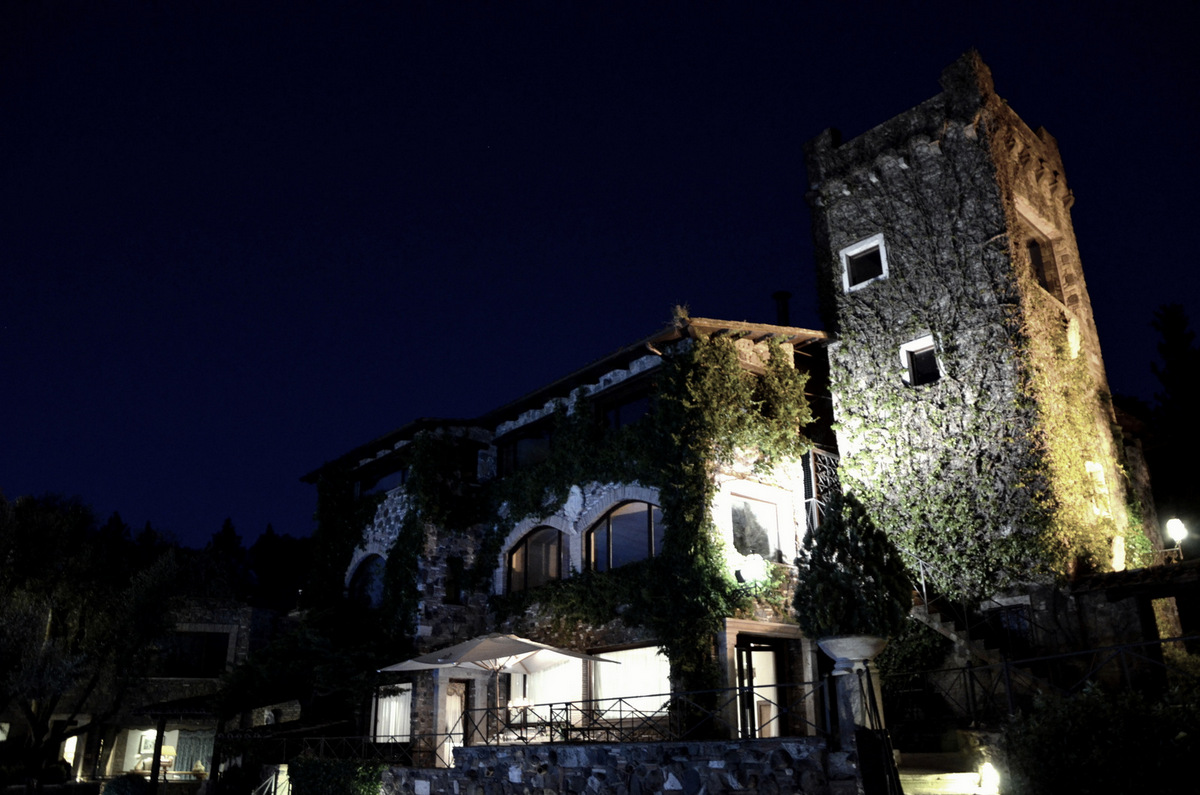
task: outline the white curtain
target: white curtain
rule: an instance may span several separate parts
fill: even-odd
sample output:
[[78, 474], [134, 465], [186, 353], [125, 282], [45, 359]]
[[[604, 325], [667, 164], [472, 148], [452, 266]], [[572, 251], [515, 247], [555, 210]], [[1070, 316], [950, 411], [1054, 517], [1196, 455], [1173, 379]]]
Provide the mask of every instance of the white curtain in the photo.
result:
[[[651, 646], [604, 653], [597, 656], [616, 661], [621, 664], [593, 663], [594, 697], [600, 702], [597, 707], [605, 713], [634, 710], [646, 714], [655, 714], [665, 711], [670, 692], [669, 663], [665, 654], [660, 654], [660, 648]], [[622, 699], [618, 703], [610, 699]]]
[[410, 738], [412, 684], [404, 684], [390, 687], [377, 694], [375, 709], [375, 741], [407, 742]]
[[[524, 699], [528, 705], [545, 705], [555, 703], [578, 702], [583, 700], [583, 660], [572, 659], [562, 664], [542, 671], [524, 675]], [[549, 720], [549, 707], [541, 706], [528, 710], [529, 719]], [[520, 690], [515, 695], [521, 697]]]

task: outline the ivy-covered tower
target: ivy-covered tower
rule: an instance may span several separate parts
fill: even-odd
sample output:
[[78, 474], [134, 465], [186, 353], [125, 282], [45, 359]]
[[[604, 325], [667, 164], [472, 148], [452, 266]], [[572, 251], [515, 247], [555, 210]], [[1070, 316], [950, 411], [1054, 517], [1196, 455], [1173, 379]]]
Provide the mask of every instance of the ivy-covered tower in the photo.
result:
[[1055, 139], [1043, 129], [1031, 130], [994, 91], [990, 70], [972, 51], [943, 71], [941, 94], [846, 143], [828, 129], [806, 147], [823, 313], [836, 341], [830, 348], [832, 390], [843, 483], [908, 552], [933, 566], [934, 582], [953, 594], [980, 596], [1041, 571], [1068, 575], [1121, 567], [1150, 551], [1130, 507], [1100, 348], [1070, 216], [1073, 201]]

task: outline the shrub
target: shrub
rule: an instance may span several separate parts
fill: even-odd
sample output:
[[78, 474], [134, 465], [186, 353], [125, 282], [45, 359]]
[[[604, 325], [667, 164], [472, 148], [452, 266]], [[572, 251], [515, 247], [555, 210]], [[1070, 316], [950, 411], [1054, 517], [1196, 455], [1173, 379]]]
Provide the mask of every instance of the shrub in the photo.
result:
[[103, 795], [146, 795], [149, 791], [149, 781], [139, 773], [126, 773], [107, 782], [103, 790]]
[[293, 795], [379, 795], [383, 767], [380, 763], [357, 760], [341, 760], [310, 758], [299, 758], [289, 764], [289, 778]]
[[1006, 728], [1002, 741], [1003, 764], [1007, 773], [1003, 786], [1006, 795], [1030, 795], [1152, 792], [1158, 795], [1195, 792], [1194, 761], [1200, 753], [1200, 705], [1196, 691], [1175, 691], [1159, 702], [1131, 691], [1112, 695], [1095, 687], [1069, 697], [1040, 697], [1028, 713], [1016, 716]]

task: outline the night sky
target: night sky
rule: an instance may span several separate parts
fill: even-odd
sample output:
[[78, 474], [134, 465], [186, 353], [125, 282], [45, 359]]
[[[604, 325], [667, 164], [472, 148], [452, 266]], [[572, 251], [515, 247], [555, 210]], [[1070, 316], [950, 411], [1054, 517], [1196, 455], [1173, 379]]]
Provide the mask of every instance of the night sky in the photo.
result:
[[49, 492], [77, 495], [105, 517], [115, 509], [137, 530], [148, 520], [190, 545], [202, 545], [229, 516], [249, 544], [271, 522], [279, 533], [309, 534], [316, 493], [298, 479], [324, 462], [417, 417], [473, 417], [662, 327], [678, 302], [702, 317], [774, 322], [773, 291], [792, 291], [792, 325], [818, 328], [802, 144], [830, 125], [852, 137], [938, 93], [940, 70], [973, 46], [992, 68], [998, 91], [1033, 128], [1043, 124], [1058, 138], [1076, 203], [1072, 213], [1113, 390], [1153, 398], [1154, 309], [1180, 301], [1200, 328], [1200, 283], [1196, 255], [1200, 66], [1192, 4], [1139, 3], [649, 4], [348, 4], [231, 2], [5, 2], [0, 16], [0, 488], [8, 497]]

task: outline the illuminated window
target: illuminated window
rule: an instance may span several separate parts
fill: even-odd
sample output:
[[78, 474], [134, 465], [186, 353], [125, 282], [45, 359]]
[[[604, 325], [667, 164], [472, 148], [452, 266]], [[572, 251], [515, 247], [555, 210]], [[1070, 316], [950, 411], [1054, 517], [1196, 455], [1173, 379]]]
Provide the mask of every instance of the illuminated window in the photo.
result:
[[645, 559], [662, 553], [662, 529], [661, 512], [659, 508], [644, 502], [627, 502], [611, 510], [587, 532], [584, 543], [587, 556], [587, 566], [596, 571], [607, 571], [635, 561]]
[[594, 709], [599, 717], [616, 716], [634, 711], [647, 715], [666, 712], [670, 694], [669, 661], [660, 648], [648, 646], [596, 654], [605, 659], [616, 661], [618, 665], [598, 662], [592, 664]]
[[514, 673], [512, 677], [513, 699], [527, 707], [523, 714], [518, 713], [513, 717], [523, 717], [528, 720], [548, 721], [553, 719], [555, 710], [547, 705], [584, 701], [584, 660], [570, 659], [565, 663], [524, 675]]
[[564, 548], [561, 531], [551, 527], [539, 527], [527, 534], [513, 547], [508, 556], [508, 589], [510, 593], [526, 591], [562, 578]]
[[378, 742], [408, 742], [410, 738], [412, 684], [401, 684], [380, 688], [376, 695], [374, 729], [374, 739]]
[[732, 523], [734, 548], [742, 555], [757, 554], [768, 560], [775, 560], [780, 547], [779, 542], [777, 509], [776, 504], [734, 495], [732, 499]]
[[918, 386], [931, 383], [940, 379], [941, 375], [934, 342], [932, 335], [927, 335], [901, 345], [900, 354], [901, 363], [904, 367], [903, 380], [911, 386]]
[[849, 292], [859, 289], [874, 281], [885, 279], [888, 275], [888, 263], [883, 233], [880, 233], [841, 249], [839, 256], [842, 267], [842, 274], [844, 291]]

